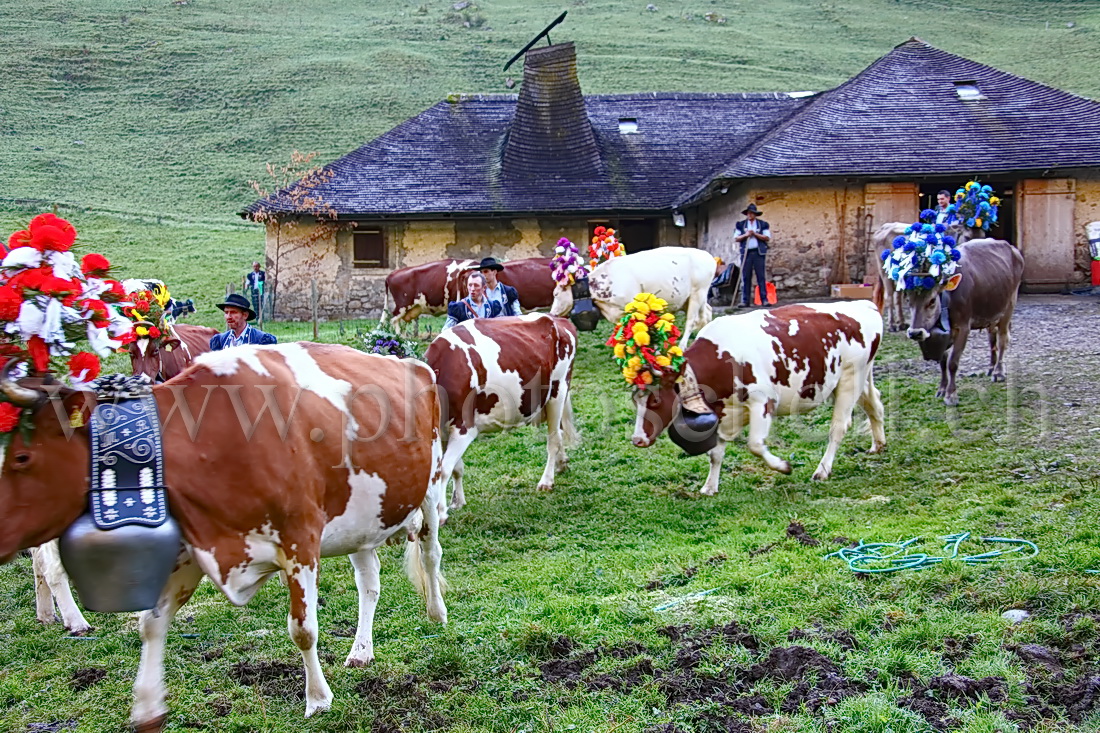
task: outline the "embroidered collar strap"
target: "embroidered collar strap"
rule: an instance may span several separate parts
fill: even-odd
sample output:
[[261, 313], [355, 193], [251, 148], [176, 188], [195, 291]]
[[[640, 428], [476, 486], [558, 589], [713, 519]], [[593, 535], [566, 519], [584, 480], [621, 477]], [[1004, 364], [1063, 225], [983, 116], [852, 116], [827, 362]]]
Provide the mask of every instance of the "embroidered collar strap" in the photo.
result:
[[90, 501], [93, 520], [99, 529], [108, 530], [131, 524], [155, 527], [164, 523], [168, 517], [167, 501], [163, 475], [163, 456], [159, 417], [156, 403], [151, 393], [137, 398], [97, 404], [90, 419], [91, 440]]

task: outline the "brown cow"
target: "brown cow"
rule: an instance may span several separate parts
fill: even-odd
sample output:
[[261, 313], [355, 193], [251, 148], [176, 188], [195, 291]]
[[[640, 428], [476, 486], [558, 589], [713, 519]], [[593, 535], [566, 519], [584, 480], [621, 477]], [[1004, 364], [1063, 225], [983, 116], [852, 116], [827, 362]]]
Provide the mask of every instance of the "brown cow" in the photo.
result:
[[144, 374], [154, 381], [163, 382], [180, 374], [197, 356], [210, 350], [209, 341], [218, 331], [210, 327], [182, 324], [174, 324], [170, 327], [172, 333], [160, 339], [152, 339], [145, 337], [139, 337], [127, 347], [132, 361], [132, 371], [134, 375]]
[[790, 474], [791, 464], [770, 452], [765, 442], [775, 416], [808, 413], [833, 396], [833, 413], [826, 450], [813, 476], [814, 481], [828, 479], [837, 450], [851, 423], [851, 413], [857, 402], [868, 416], [872, 435], [871, 454], [885, 449], [884, 409], [873, 379], [873, 360], [882, 339], [883, 321], [872, 304], [865, 301], [844, 301], [835, 303], [792, 305], [717, 318], [702, 329], [685, 354], [685, 363], [680, 373], [665, 373], [655, 389], [635, 394], [636, 417], [633, 444], [647, 448], [669, 426], [683, 397], [685, 407], [708, 418], [698, 433], [680, 433], [679, 442], [697, 443], [702, 447], [693, 453], [708, 452], [711, 468], [701, 493], [716, 494], [726, 442], [734, 440], [748, 424], [747, 448], [774, 470]]
[[468, 320], [444, 331], [429, 346], [425, 359], [436, 373], [443, 409], [443, 430], [446, 449], [443, 462], [443, 476], [455, 479], [450, 508], [457, 509], [465, 504], [462, 482], [464, 468], [462, 456], [478, 434], [538, 423], [544, 419], [548, 429], [546, 465], [538, 486], [540, 490], [552, 490], [556, 471], [564, 469], [567, 462], [564, 447], [570, 447], [577, 442], [570, 395], [571, 375], [577, 348], [577, 331], [569, 321], [544, 314], [527, 314], [523, 316]]
[[[431, 369], [418, 362], [366, 354], [338, 345], [294, 343], [259, 347], [246, 346], [202, 355], [180, 376], [151, 390], [163, 423], [164, 471], [170, 507], [184, 538], [179, 559], [155, 609], [141, 614], [142, 653], [131, 720], [139, 730], [159, 730], [166, 712], [163, 661], [167, 629], [178, 608], [186, 603], [204, 574], [236, 605], [247, 603], [270, 576], [282, 573], [290, 592], [288, 629], [305, 662], [306, 716], [330, 707], [332, 695], [318, 660], [317, 588], [320, 557], [350, 555], [359, 593], [358, 629], [346, 665], [360, 666], [373, 659], [372, 626], [379, 588], [377, 548], [390, 538], [409, 536], [405, 567], [426, 596], [429, 617], [445, 622], [446, 610], [442, 600], [438, 532], [444, 502], [438, 404]], [[87, 508], [89, 437], [87, 425], [96, 394], [30, 380], [12, 381], [5, 370], [0, 376], [0, 395], [32, 412], [33, 440], [29, 443], [16, 431], [0, 458], [0, 562], [10, 561], [18, 551], [59, 537]]]
[[[419, 315], [444, 313], [448, 303], [466, 296], [466, 280], [464, 276], [469, 270], [476, 270], [481, 261], [472, 259], [446, 259], [394, 270], [386, 278], [386, 299], [383, 305], [382, 321], [386, 318], [388, 301], [392, 299], [394, 304], [390, 326], [399, 330], [411, 320], [418, 326]], [[503, 263], [504, 269], [499, 275], [499, 281], [517, 289], [521, 307], [529, 310], [548, 307], [553, 303], [554, 283], [550, 275], [550, 258], [530, 258]]]
[[1024, 269], [1024, 260], [1019, 250], [1004, 240], [990, 239], [972, 239], [959, 246], [960, 257], [956, 273], [930, 290], [918, 289], [905, 291], [911, 311], [909, 337], [919, 342], [925, 359], [940, 362], [941, 380], [936, 394], [948, 405], [958, 405], [956, 382], [957, 369], [971, 330], [984, 328], [988, 330], [990, 350], [990, 366], [987, 372], [994, 382], [1004, 381], [1004, 354], [1009, 342], [1011, 321]]

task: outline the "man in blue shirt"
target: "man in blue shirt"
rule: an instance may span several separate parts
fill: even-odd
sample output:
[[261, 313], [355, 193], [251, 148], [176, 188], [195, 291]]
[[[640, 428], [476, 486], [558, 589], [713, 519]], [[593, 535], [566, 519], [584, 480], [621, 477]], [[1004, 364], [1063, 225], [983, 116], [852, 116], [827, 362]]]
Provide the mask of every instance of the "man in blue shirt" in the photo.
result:
[[250, 306], [248, 299], [238, 293], [232, 293], [226, 297], [225, 302], [216, 305], [224, 312], [227, 329], [224, 333], [217, 334], [210, 339], [210, 347], [212, 351], [220, 350], [240, 345], [264, 345], [277, 343], [277, 339], [274, 335], [262, 331], [247, 323], [255, 318], [257, 314]]
[[485, 279], [485, 299], [501, 304], [501, 315], [508, 316], [517, 316], [521, 314], [517, 289], [499, 282], [498, 275], [505, 267], [493, 257], [486, 257], [481, 262], [478, 269]]
[[447, 318], [442, 330], [448, 329], [461, 322], [476, 318], [490, 318], [502, 315], [502, 309], [499, 302], [489, 300], [485, 297], [486, 279], [480, 272], [471, 272], [467, 277], [467, 287], [469, 295], [465, 298], [449, 303], [447, 311]]

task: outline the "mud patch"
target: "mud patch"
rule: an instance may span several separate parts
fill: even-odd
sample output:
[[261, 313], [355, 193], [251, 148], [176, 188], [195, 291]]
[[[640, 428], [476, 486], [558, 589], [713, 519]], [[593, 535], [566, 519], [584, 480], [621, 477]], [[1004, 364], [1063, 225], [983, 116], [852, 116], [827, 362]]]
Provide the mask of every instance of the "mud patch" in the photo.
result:
[[276, 697], [300, 701], [305, 699], [305, 688], [304, 671], [301, 665], [282, 662], [261, 661], [259, 662], [240, 662], [233, 665], [229, 671], [230, 676], [241, 685], [252, 687], [265, 696]]
[[786, 529], [787, 536], [794, 539], [804, 546], [816, 546], [820, 545], [820, 541], [810, 535], [804, 526], [799, 521], [792, 521]]
[[580, 682], [581, 673], [597, 662], [597, 651], [587, 651], [573, 658], [552, 659], [540, 665], [543, 681], [561, 683], [571, 687], [577, 686]]
[[450, 718], [432, 708], [429, 695], [415, 675], [404, 675], [393, 678], [367, 678], [357, 685], [355, 690], [370, 706], [376, 714], [370, 730], [374, 733], [394, 733], [414, 729], [438, 730], [449, 727], [452, 723]]
[[70, 679], [70, 683], [74, 691], [78, 691], [86, 689], [98, 683], [107, 677], [107, 671], [100, 668], [83, 668], [74, 671]]
[[819, 679], [830, 674], [839, 676], [840, 670], [836, 663], [818, 651], [808, 647], [796, 645], [792, 646], [772, 648], [765, 659], [747, 670], [746, 675], [749, 680], [772, 679], [786, 681], [793, 681], [812, 671], [818, 672]]
[[815, 713], [826, 707], [830, 707], [851, 696], [862, 694], [868, 690], [868, 684], [855, 680], [850, 680], [838, 674], [827, 673], [813, 686], [804, 680], [799, 681], [782, 702], [780, 709], [783, 713], [796, 713], [804, 706], [811, 712]]
[[942, 655], [945, 660], [955, 665], [969, 656], [971, 651], [978, 641], [978, 635], [972, 634], [962, 639], [957, 639], [953, 637], [946, 637], [943, 641], [943, 648]]

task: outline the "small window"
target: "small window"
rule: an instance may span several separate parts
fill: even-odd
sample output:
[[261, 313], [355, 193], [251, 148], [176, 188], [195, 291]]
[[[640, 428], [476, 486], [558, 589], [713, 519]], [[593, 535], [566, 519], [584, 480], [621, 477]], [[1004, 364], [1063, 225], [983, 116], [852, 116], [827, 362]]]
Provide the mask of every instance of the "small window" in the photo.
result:
[[385, 241], [381, 229], [356, 230], [353, 234], [353, 268], [387, 268]]
[[960, 81], [954, 83], [956, 92], [959, 98], [964, 101], [971, 101], [985, 99], [985, 96], [982, 94], [975, 81]]
[[635, 118], [619, 118], [618, 124], [620, 133], [625, 135], [628, 134], [638, 134], [638, 120]]

